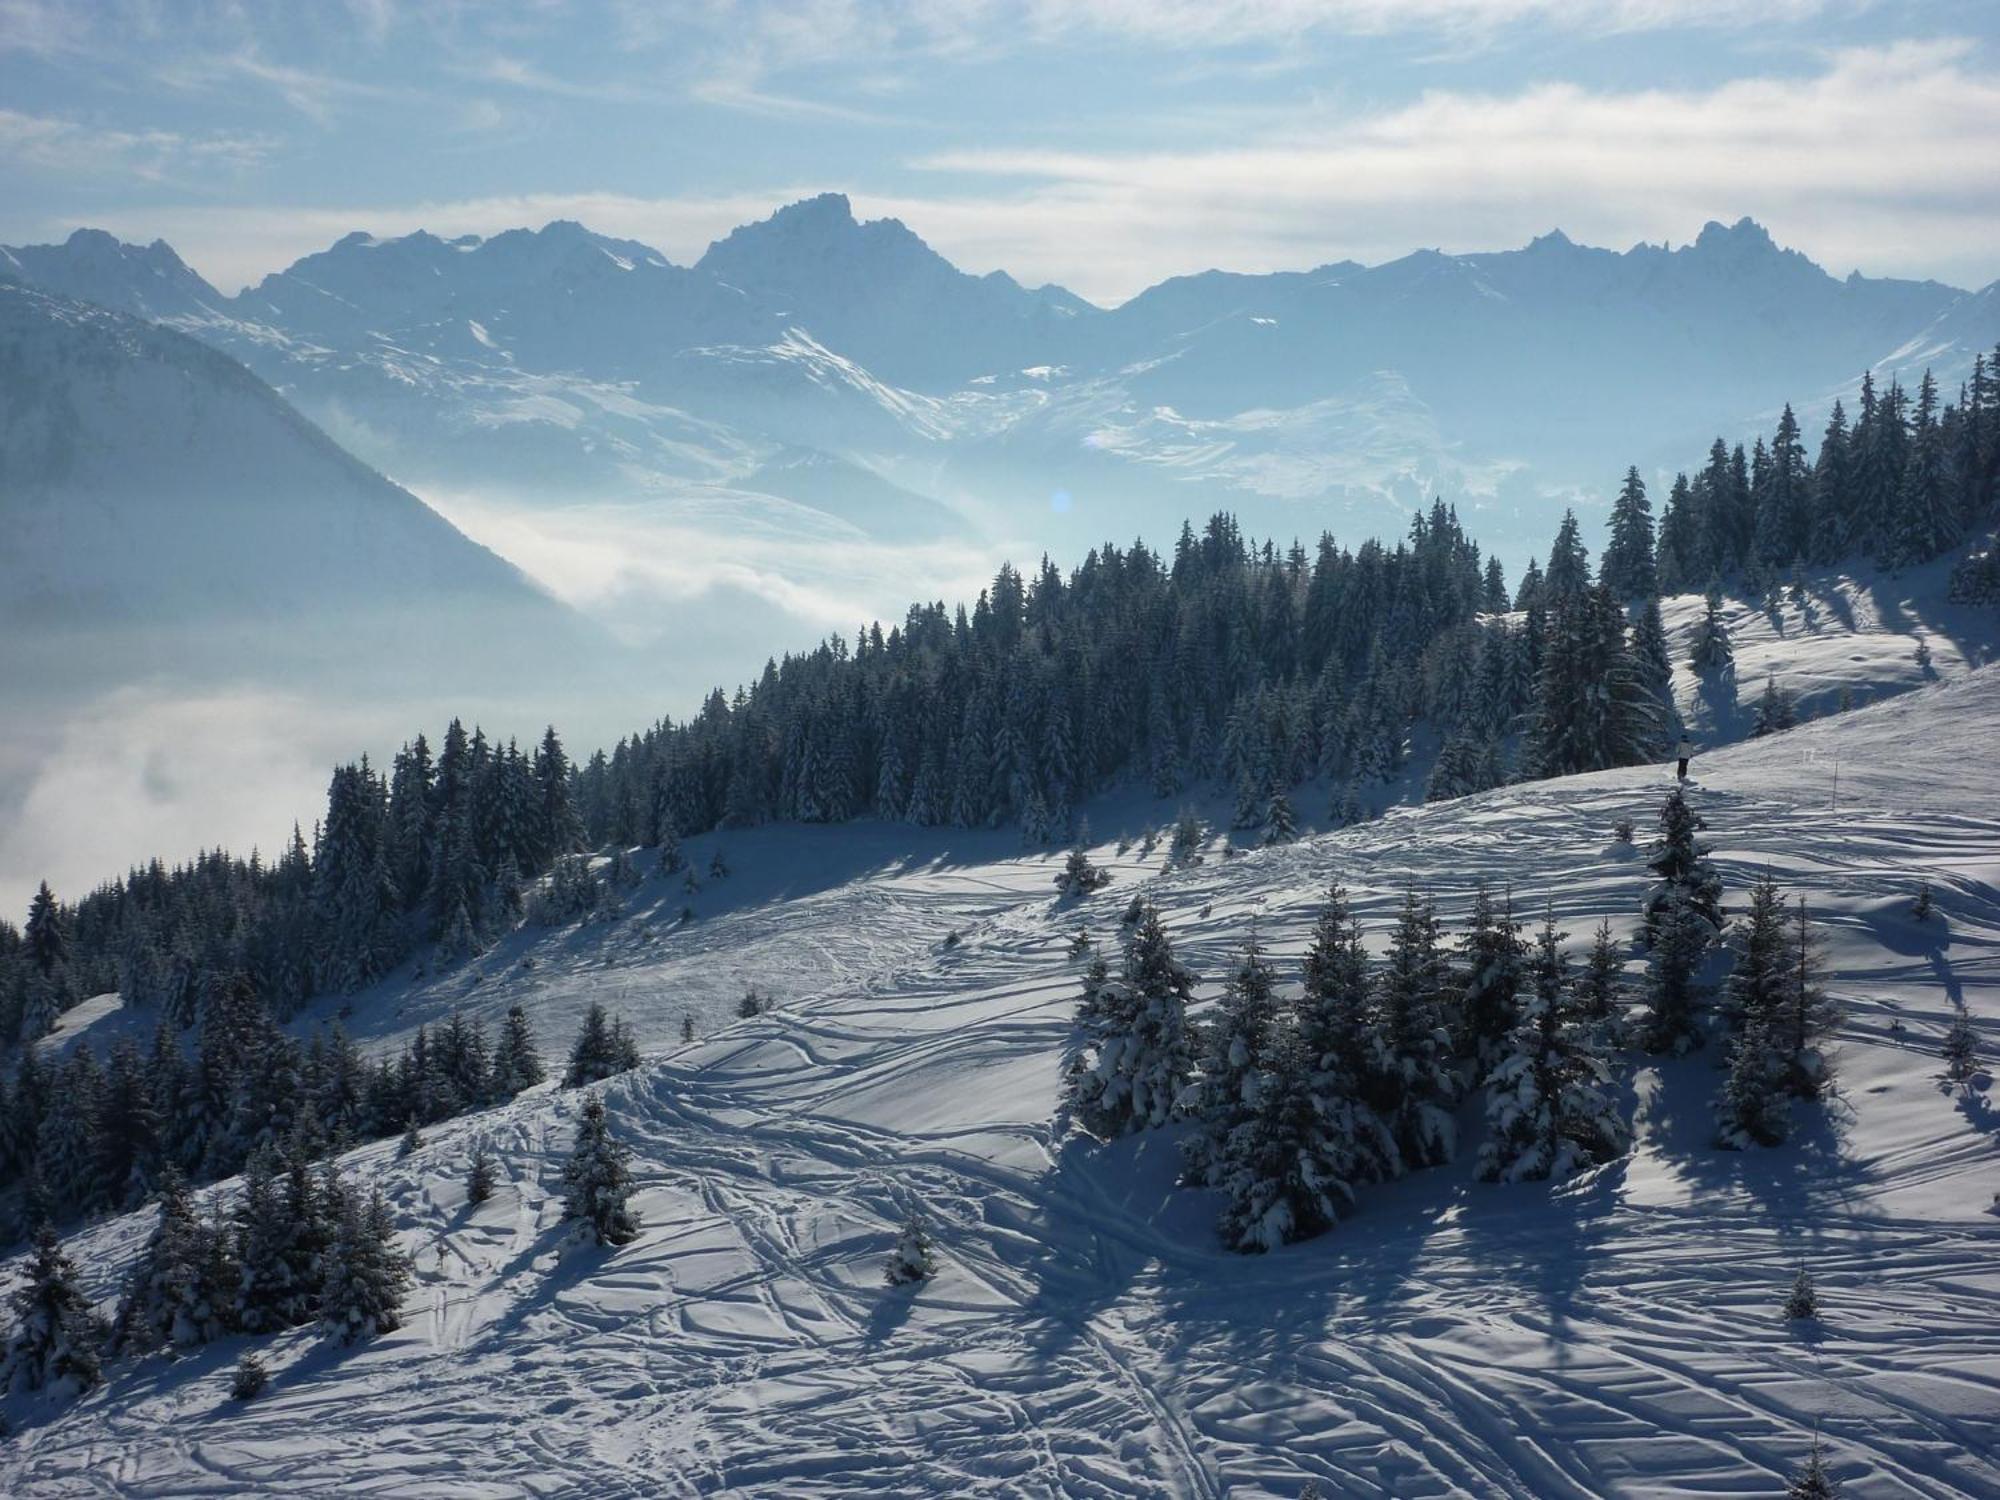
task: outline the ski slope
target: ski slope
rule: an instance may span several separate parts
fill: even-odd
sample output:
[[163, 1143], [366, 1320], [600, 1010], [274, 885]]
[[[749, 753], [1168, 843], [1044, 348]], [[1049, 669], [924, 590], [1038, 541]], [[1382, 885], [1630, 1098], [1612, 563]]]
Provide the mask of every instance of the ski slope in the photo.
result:
[[[347, 1170], [388, 1190], [420, 1273], [403, 1330], [357, 1350], [331, 1349], [307, 1330], [264, 1342], [273, 1388], [247, 1409], [226, 1399], [227, 1372], [246, 1340], [133, 1367], [69, 1409], [9, 1403], [17, 1433], [0, 1450], [0, 1494], [63, 1495], [1276, 1496], [1511, 1496], [1774, 1495], [1819, 1428], [1848, 1497], [2000, 1496], [2000, 1141], [1983, 1076], [1964, 1098], [1944, 1089], [1935, 1052], [1954, 998], [1971, 1008], [1989, 1060], [2000, 1042], [2000, 781], [1989, 765], [2000, 722], [2000, 673], [1978, 672], [1697, 760], [1697, 799], [1734, 907], [1764, 869], [1810, 901], [1824, 931], [1830, 988], [1845, 1001], [1840, 1097], [1779, 1150], [1731, 1156], [1707, 1146], [1717, 1058], [1627, 1059], [1636, 1152], [1561, 1188], [1476, 1184], [1477, 1108], [1457, 1163], [1363, 1195], [1359, 1214], [1327, 1237], [1260, 1258], [1224, 1254], [1213, 1239], [1214, 1196], [1174, 1187], [1175, 1131], [1099, 1147], [1050, 1125], [1080, 966], [1065, 950], [1079, 923], [1108, 944], [1133, 889], [1146, 886], [1209, 999], [1251, 925], [1293, 981], [1317, 899], [1339, 879], [1378, 941], [1406, 883], [1433, 889], [1454, 926], [1478, 877], [1510, 884], [1518, 910], [1550, 904], [1579, 947], [1601, 914], [1630, 931], [1646, 873], [1611, 828], [1631, 817], [1644, 835], [1667, 783], [1655, 767], [1513, 787], [1272, 849], [1163, 872], [1164, 852], [1097, 850], [1117, 879], [1081, 904], [1054, 901], [1055, 855], [1010, 853], [1003, 834], [913, 856], [911, 831], [770, 830], [729, 842], [735, 874], [685, 898], [655, 878], [618, 922], [523, 936], [476, 964], [355, 1002], [356, 1028], [383, 1037], [451, 1007], [528, 1003], [551, 1053], [592, 997], [627, 1011], [650, 1043], [646, 1066], [604, 1086], [615, 1127], [635, 1151], [641, 1237], [616, 1253], [575, 1246], [556, 1195], [580, 1095], [539, 1090], [497, 1111], [437, 1126], [408, 1160], [389, 1142], [354, 1152]], [[881, 1283], [896, 1224], [913, 1202], [933, 1215], [944, 1269], [914, 1291]], [[151, 1225], [143, 1214], [99, 1226], [71, 1242], [93, 1292], [109, 1298]], [[463, 1161], [480, 1135], [502, 1163], [502, 1190], [476, 1211], [463, 1202]], [[1817, 1279], [1825, 1316], [1802, 1332], [1779, 1308], [1801, 1260]], [[780, 995], [775, 1014], [723, 1020], [747, 982]], [[1935, 886], [1939, 917], [1918, 925], [1907, 912], [1920, 878]], [[1107, 833], [1122, 815], [1168, 811], [1140, 803], [1094, 810]], [[706, 1033], [688, 1048], [670, 1042], [687, 1010]]]
[[[1735, 654], [1732, 670], [1704, 678], [1687, 668], [1695, 630], [1706, 610], [1702, 594], [1683, 594], [1662, 599], [1662, 617], [1675, 669], [1673, 687], [1678, 713], [1701, 742], [1715, 746], [1750, 736], [1767, 679], [1792, 699], [1800, 719], [1840, 712], [1844, 693], [1851, 707], [1957, 676], [1992, 659], [1994, 640], [1991, 609], [1953, 603], [1947, 597], [1953, 557], [1905, 571], [1817, 571], [1803, 578], [1800, 598], [1783, 584], [1769, 600], [1727, 598], [1722, 611]], [[1921, 639], [1931, 654], [1929, 665], [1919, 664], [1915, 647]]]

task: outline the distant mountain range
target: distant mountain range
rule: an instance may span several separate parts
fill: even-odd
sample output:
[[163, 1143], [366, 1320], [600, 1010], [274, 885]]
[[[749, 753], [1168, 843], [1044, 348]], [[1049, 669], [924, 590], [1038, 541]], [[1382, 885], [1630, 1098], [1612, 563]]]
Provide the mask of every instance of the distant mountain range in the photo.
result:
[[1932, 282], [1831, 276], [1750, 221], [1707, 225], [1690, 245], [1603, 251], [1551, 232], [1519, 250], [1456, 256], [1425, 250], [1374, 268], [1343, 261], [1306, 272], [1181, 276], [1106, 310], [1059, 289], [960, 272], [897, 220], [856, 221], [845, 197], [828, 193], [734, 231], [685, 268], [647, 247], [565, 222], [483, 238], [349, 236], [233, 297], [220, 294], [160, 242], [142, 248], [84, 229], [61, 245], [0, 249], [0, 276], [165, 324], [238, 358], [361, 458], [410, 485], [549, 504], [670, 494], [769, 495], [813, 507], [862, 534], [894, 542], [962, 532], [1050, 546], [1177, 528], [1183, 515], [1226, 504], [1257, 529], [1308, 536], [1400, 530], [1399, 511], [1436, 493], [1487, 513], [1472, 528], [1484, 541], [1543, 544], [1564, 504], [1608, 500], [1628, 462], [1653, 471], [1696, 462], [1711, 437], [1766, 428], [1786, 398], [1810, 419], [1869, 369], [1907, 376], [1933, 365], [1947, 392], [2000, 336], [2000, 287], [1970, 293]]

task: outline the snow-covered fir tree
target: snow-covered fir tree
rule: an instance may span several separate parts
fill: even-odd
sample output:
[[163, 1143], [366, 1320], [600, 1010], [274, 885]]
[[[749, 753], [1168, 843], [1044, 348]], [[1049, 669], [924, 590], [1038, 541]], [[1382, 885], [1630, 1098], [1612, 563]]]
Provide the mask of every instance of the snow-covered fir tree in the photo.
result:
[[1574, 986], [1574, 1005], [1578, 1016], [1598, 1026], [1609, 1041], [1616, 1043], [1621, 1036], [1624, 1007], [1623, 965], [1613, 941], [1609, 919], [1603, 918], [1596, 929], [1589, 954]]
[[189, 1189], [176, 1171], [167, 1170], [159, 1194], [159, 1221], [132, 1274], [113, 1325], [113, 1342], [116, 1349], [143, 1352], [163, 1347], [178, 1349], [212, 1341], [233, 1327], [240, 1276], [228, 1238], [219, 1227], [202, 1224]]
[[1456, 1049], [1481, 1075], [1492, 1063], [1518, 1020], [1518, 1000], [1526, 954], [1519, 923], [1513, 917], [1510, 893], [1497, 904], [1488, 885], [1482, 880], [1477, 884], [1467, 926], [1459, 941], [1459, 966], [1463, 981], [1459, 1009], [1463, 1030]]
[[230, 1395], [233, 1400], [245, 1402], [255, 1399], [265, 1391], [269, 1383], [269, 1369], [255, 1350], [246, 1350], [239, 1358], [231, 1373]]
[[1676, 902], [1661, 915], [1649, 955], [1649, 967], [1644, 990], [1644, 1010], [1638, 1026], [1638, 1041], [1648, 1052], [1679, 1055], [1699, 1047], [1704, 1039], [1698, 1016], [1703, 994], [1699, 972], [1714, 942], [1714, 932], [1693, 907]]
[[1358, 922], [1353, 916], [1343, 889], [1335, 884], [1316, 916], [1312, 939], [1302, 963], [1303, 990], [1296, 1007], [1296, 1024], [1310, 1074], [1316, 1109], [1344, 1150], [1350, 1183], [1389, 1182], [1403, 1173], [1402, 1155], [1391, 1129], [1368, 1100], [1376, 1060], [1373, 974]]
[[1795, 1098], [1810, 1101], [1822, 1098], [1834, 1080], [1834, 1061], [1826, 1045], [1842, 1018], [1841, 1006], [1823, 988], [1818, 944], [1804, 897], [1798, 898], [1787, 925], [1783, 975], [1773, 1018], [1775, 1038], [1783, 1059], [1785, 1087]]
[[885, 1281], [892, 1286], [905, 1285], [930, 1279], [938, 1269], [935, 1244], [929, 1228], [928, 1218], [920, 1208], [913, 1208], [906, 1216], [901, 1226], [885, 1267]]
[[366, 1195], [338, 1183], [329, 1173], [328, 1185], [335, 1200], [333, 1235], [322, 1256], [317, 1315], [329, 1336], [344, 1344], [368, 1339], [401, 1327], [399, 1310], [413, 1279], [412, 1262], [396, 1245], [394, 1226], [386, 1200], [377, 1187]]
[[55, 1231], [45, 1224], [37, 1234], [23, 1284], [10, 1297], [16, 1320], [0, 1369], [0, 1388], [15, 1393], [46, 1390], [65, 1398], [82, 1394], [100, 1382], [102, 1366], [98, 1350], [105, 1333], [89, 1301], [80, 1288], [76, 1266], [63, 1251]]
[[1819, 1436], [1816, 1430], [1812, 1446], [1803, 1465], [1791, 1475], [1787, 1482], [1784, 1500], [1838, 1500], [1842, 1489], [1828, 1468]]
[[1269, 847], [1292, 843], [1298, 838], [1299, 832], [1295, 814], [1284, 788], [1275, 785], [1268, 798], [1264, 813], [1264, 846]]
[[1552, 545], [1548, 565], [1544, 575], [1542, 601], [1550, 609], [1561, 609], [1581, 599], [1591, 585], [1587, 550], [1582, 542], [1580, 526], [1572, 510], [1566, 510]]
[[1717, 1143], [1732, 1149], [1780, 1143], [1789, 1131], [1789, 1100], [1819, 1098], [1831, 1081], [1831, 1065], [1822, 1045], [1838, 1021], [1838, 1010], [1819, 985], [1813, 935], [1803, 902], [1793, 918], [1769, 875], [1757, 886], [1735, 939], [1735, 965], [1725, 992], [1726, 1012], [1736, 1029], [1726, 1081], [1717, 1103]]
[[69, 921], [47, 881], [41, 881], [31, 901], [25, 926], [21, 931], [25, 942], [25, 955], [32, 966], [44, 976], [53, 976], [67, 964], [70, 953]]
[[1175, 956], [1156, 910], [1148, 904], [1130, 934], [1119, 975], [1087, 984], [1083, 1003], [1090, 1013], [1087, 1029], [1090, 1040], [1071, 1094], [1076, 1122], [1093, 1135], [1106, 1139], [1137, 1130], [1162, 1126], [1176, 1118], [1195, 1071], [1197, 1042], [1186, 1012], [1197, 978]]
[[1706, 595], [1704, 616], [1697, 624], [1691, 638], [1690, 665], [1695, 674], [1706, 676], [1721, 672], [1733, 666], [1734, 657], [1733, 646], [1723, 610], [1724, 601], [1719, 578], [1710, 582]]
[[303, 1159], [281, 1160], [267, 1151], [254, 1154], [244, 1174], [243, 1189], [234, 1210], [236, 1255], [239, 1277], [234, 1298], [234, 1322], [248, 1332], [266, 1333], [312, 1320], [320, 1271], [318, 1261], [334, 1230], [320, 1187]]
[[1620, 600], [1647, 599], [1657, 593], [1654, 525], [1644, 483], [1636, 466], [1629, 469], [1611, 511], [1610, 534], [1600, 560], [1600, 577]]
[[1520, 1018], [1486, 1080], [1489, 1137], [1482, 1147], [1478, 1170], [1483, 1180], [1511, 1182], [1565, 1177], [1623, 1154], [1630, 1146], [1630, 1131], [1610, 1091], [1611, 1069], [1596, 1028], [1579, 1017], [1562, 956], [1562, 938], [1550, 912], [1537, 939], [1532, 988], [1521, 1007]]
[[1643, 763], [1656, 755], [1664, 737], [1665, 718], [1657, 692], [1643, 680], [1628, 641], [1624, 615], [1611, 591], [1602, 584], [1563, 597], [1551, 613], [1529, 734], [1529, 762], [1537, 776], [1554, 776]]
[[1788, 1291], [1784, 1307], [1785, 1316], [1791, 1320], [1797, 1321], [1817, 1318], [1819, 1314], [1819, 1305], [1816, 1287], [1806, 1267], [1802, 1263]]
[[1083, 845], [1079, 843], [1068, 851], [1063, 870], [1054, 878], [1060, 894], [1064, 898], [1080, 897], [1101, 888], [1111, 881], [1111, 873], [1093, 863]]
[[612, 1134], [602, 1097], [594, 1093], [585, 1097], [579, 1116], [576, 1140], [563, 1172], [565, 1217], [578, 1221], [595, 1244], [615, 1247], [625, 1245], [638, 1236], [638, 1222], [628, 1203], [632, 1187], [629, 1170], [629, 1152]]
[[1962, 1085], [1968, 1082], [1978, 1070], [1978, 1037], [1963, 1003], [1954, 1006], [1953, 1017], [1941, 1044], [1940, 1053], [1944, 1061], [1946, 1078], [1952, 1083]]
[[103, 1090], [103, 1074], [90, 1047], [75, 1048], [56, 1072], [56, 1079], [43, 1102], [44, 1110], [36, 1135], [35, 1165], [52, 1199], [72, 1210], [93, 1211], [101, 1206], [106, 1195], [99, 1173], [96, 1126]]
[[1649, 596], [1634, 615], [1630, 643], [1630, 652], [1640, 682], [1659, 709], [1663, 727], [1670, 727], [1678, 718], [1672, 689], [1673, 669], [1658, 599]]
[[509, 1098], [542, 1082], [546, 1076], [536, 1037], [523, 1007], [516, 1003], [508, 1008], [491, 1061], [491, 1091], [496, 1098]]
[[607, 903], [607, 887], [585, 854], [564, 854], [555, 858], [544, 881], [528, 899], [526, 911], [528, 920], [538, 926], [550, 927], [563, 926], [600, 912]]
[[1293, 1017], [1277, 1014], [1262, 1044], [1264, 1066], [1232, 1130], [1208, 1159], [1206, 1180], [1226, 1197], [1217, 1227], [1225, 1246], [1240, 1252], [1262, 1252], [1317, 1235], [1334, 1226], [1353, 1201], [1354, 1152], [1343, 1115], [1324, 1110], [1316, 1086], [1316, 1071]]
[[622, 1018], [611, 1018], [600, 1003], [592, 1001], [573, 1044], [563, 1081], [564, 1088], [584, 1087], [637, 1066], [639, 1059], [636, 1046]]
[[1762, 737], [1796, 727], [1796, 712], [1790, 696], [1779, 688], [1773, 675], [1767, 674], [1765, 686], [1759, 701], [1751, 733], [1753, 737]]
[[1697, 1013], [1701, 996], [1700, 970], [1719, 933], [1721, 880], [1697, 835], [1706, 826], [1687, 803], [1684, 790], [1678, 788], [1664, 801], [1659, 818], [1660, 836], [1649, 852], [1648, 865], [1658, 878], [1646, 900], [1642, 930], [1651, 953], [1639, 1039], [1648, 1052], [1680, 1054], [1701, 1045], [1702, 1035]]
[[1229, 977], [1213, 1017], [1201, 1031], [1201, 1069], [1190, 1112], [1197, 1127], [1180, 1142], [1184, 1160], [1184, 1180], [1199, 1185], [1213, 1185], [1240, 1127], [1258, 1108], [1260, 1092], [1270, 1080], [1274, 1066], [1274, 1032], [1280, 1013], [1275, 973], [1260, 954], [1253, 936]]
[[658, 834], [658, 849], [657, 864], [659, 872], [664, 875], [672, 875], [680, 872], [686, 864], [679, 837], [670, 818], [661, 825]]
[[146, 1200], [156, 1188], [162, 1173], [162, 1121], [151, 1075], [135, 1041], [121, 1037], [111, 1049], [97, 1116], [97, 1178], [106, 1194], [106, 1205], [114, 1209], [130, 1208]]
[[1063, 1047], [1061, 1070], [1061, 1089], [1058, 1118], [1062, 1124], [1078, 1119], [1095, 1099], [1098, 1086], [1093, 1067], [1106, 1039], [1109, 1017], [1102, 1003], [1104, 989], [1110, 978], [1108, 965], [1101, 951], [1097, 950], [1086, 968], [1070, 1034]]
[[1709, 849], [1697, 838], [1707, 825], [1688, 803], [1684, 789], [1676, 788], [1663, 802], [1658, 820], [1659, 835], [1647, 854], [1646, 864], [1657, 878], [1644, 904], [1644, 936], [1649, 945], [1657, 942], [1663, 922], [1676, 911], [1690, 912], [1713, 936], [1721, 931], [1721, 879], [1709, 858]]
[[468, 1164], [466, 1194], [468, 1203], [476, 1206], [491, 1200], [497, 1184], [497, 1166], [485, 1138], [481, 1137], [476, 1143]]
[[1425, 786], [1425, 801], [1432, 802], [1451, 800], [1483, 790], [1481, 770], [1481, 743], [1470, 733], [1461, 729], [1447, 738], [1440, 748]]
[[1442, 946], [1434, 901], [1407, 889], [1379, 979], [1364, 1096], [1391, 1132], [1406, 1169], [1434, 1165], [1450, 1160], [1457, 1146], [1453, 1111], [1462, 1089], [1450, 1048], [1458, 1001]]
[[387, 788], [365, 759], [336, 770], [329, 792], [327, 815], [312, 859], [313, 903], [317, 918], [318, 985], [327, 989], [350, 990], [385, 975], [398, 953], [401, 900], [393, 879], [387, 821]]
[[1788, 965], [1785, 904], [1774, 877], [1768, 871], [1750, 890], [1748, 904], [1728, 934], [1732, 967], [1721, 993], [1721, 1014], [1733, 1029], [1739, 1029], [1753, 1016], [1775, 1014], [1782, 1002]]
[[1766, 1011], [1748, 1015], [1730, 1045], [1727, 1074], [1716, 1104], [1716, 1143], [1725, 1149], [1742, 1150], [1754, 1145], [1771, 1146], [1783, 1142], [1789, 1130], [1790, 1099], [1784, 1088], [1784, 1064], [1773, 1017]]
[[1170, 845], [1169, 865], [1173, 867], [1190, 866], [1201, 862], [1201, 848], [1204, 836], [1201, 824], [1191, 809], [1184, 808], [1177, 819]]

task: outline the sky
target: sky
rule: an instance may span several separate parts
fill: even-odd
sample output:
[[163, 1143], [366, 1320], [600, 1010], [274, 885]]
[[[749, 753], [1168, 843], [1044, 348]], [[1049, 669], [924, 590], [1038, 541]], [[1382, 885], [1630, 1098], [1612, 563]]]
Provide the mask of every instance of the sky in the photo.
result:
[[0, 243], [47, 241], [87, 223], [138, 241], [164, 238], [227, 292], [351, 231], [482, 233], [569, 217], [691, 262], [712, 238], [810, 192], [847, 191], [861, 216], [897, 216], [965, 269], [1058, 284], [1109, 305], [1167, 276], [1213, 267], [1254, 272], [1442, 250], [1506, 249], [1554, 227], [1585, 243], [1687, 242], [1705, 221], [1750, 215], [1836, 273], [1927, 276], [1974, 288], [2000, 277], [2000, 7], [1987, 0], [1902, 4], [1826, 0], [657, 0], [0, 0]]

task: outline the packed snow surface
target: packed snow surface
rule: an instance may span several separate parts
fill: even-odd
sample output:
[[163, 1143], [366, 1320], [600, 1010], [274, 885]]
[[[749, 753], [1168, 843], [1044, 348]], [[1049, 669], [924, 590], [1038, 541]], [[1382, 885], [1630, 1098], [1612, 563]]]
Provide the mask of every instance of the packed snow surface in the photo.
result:
[[[2000, 1045], [1999, 672], [1978, 672], [1697, 760], [1694, 791], [1734, 907], [1767, 868], [1822, 924], [1831, 988], [1845, 1003], [1839, 1096], [1780, 1149], [1730, 1155], [1709, 1146], [1718, 1058], [1626, 1059], [1635, 1153], [1558, 1188], [1475, 1183], [1476, 1133], [1453, 1164], [1362, 1195], [1360, 1213], [1324, 1238], [1253, 1258], [1217, 1247], [1213, 1195], [1174, 1187], [1174, 1130], [1104, 1146], [1056, 1134], [1050, 1119], [1081, 966], [1065, 952], [1078, 925], [1108, 945], [1133, 890], [1148, 890], [1209, 999], [1252, 925], [1292, 982], [1317, 901], [1340, 880], [1378, 942], [1406, 884], [1429, 888], [1456, 921], [1479, 878], [1510, 886], [1517, 912], [1552, 908], [1578, 948], [1601, 915], [1630, 932], [1647, 876], [1614, 824], [1650, 825], [1668, 774], [1650, 767], [1506, 789], [1271, 849], [1164, 873], [1164, 851], [1097, 849], [1115, 881], [1077, 904], [1054, 900], [1058, 856], [904, 830], [769, 830], [728, 843], [735, 874], [687, 897], [656, 875], [617, 922], [524, 937], [465, 968], [356, 1000], [356, 1030], [379, 1039], [461, 1004], [488, 1016], [525, 1001], [553, 1053], [593, 997], [626, 1011], [649, 1043], [647, 1065], [603, 1088], [615, 1129], [634, 1149], [642, 1234], [620, 1251], [581, 1248], [560, 1221], [560, 1175], [582, 1094], [540, 1090], [494, 1112], [439, 1125], [406, 1161], [386, 1142], [354, 1153], [347, 1171], [387, 1188], [420, 1273], [402, 1331], [349, 1351], [302, 1331], [266, 1343], [272, 1390], [246, 1407], [226, 1399], [237, 1339], [177, 1361], [118, 1366], [108, 1385], [69, 1409], [26, 1408], [0, 1455], [0, 1492], [22, 1495], [856, 1495], [1295, 1496], [1503, 1496], [1776, 1495], [1818, 1429], [1848, 1497], [2000, 1496], [2000, 1156], [1983, 1076], [1961, 1094], [1943, 1085], [1936, 1048], [1956, 999], [1971, 1009], [1988, 1059]], [[93, 1292], [109, 1298], [151, 1223], [137, 1214], [73, 1241]], [[942, 1263], [934, 1280], [891, 1289], [882, 1270], [911, 1206], [928, 1212]], [[503, 1167], [495, 1199], [467, 1208], [464, 1162], [482, 1135]], [[1819, 1284], [1821, 1320], [1788, 1324], [1780, 1305], [1801, 1262]], [[1095, 809], [1100, 835], [1164, 821], [1172, 809], [1139, 801]], [[723, 1002], [753, 982], [780, 995], [776, 1012], [737, 1022]], [[1909, 903], [1928, 877], [1938, 915], [1917, 923]], [[685, 1048], [673, 1039], [688, 1010], [705, 1034]]]

